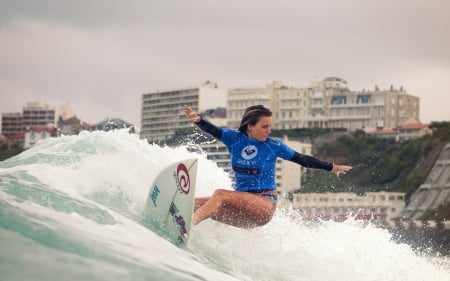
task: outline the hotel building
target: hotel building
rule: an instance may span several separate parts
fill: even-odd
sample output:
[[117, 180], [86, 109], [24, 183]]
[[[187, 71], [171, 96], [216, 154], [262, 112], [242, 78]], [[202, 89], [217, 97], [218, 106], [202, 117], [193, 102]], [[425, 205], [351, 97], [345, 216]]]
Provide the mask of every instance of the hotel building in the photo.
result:
[[40, 126], [38, 127], [46, 126], [50, 124], [54, 126], [55, 124], [55, 109], [51, 107], [47, 104], [35, 102], [31, 102], [26, 104], [23, 108], [22, 113], [19, 112], [15, 113], [2, 113], [2, 130], [1, 134], [7, 137], [15, 134], [24, 133], [27, 128], [35, 127]]
[[400, 219], [402, 213], [405, 208], [405, 194], [396, 192], [369, 192], [362, 195], [358, 195], [354, 193], [302, 193], [294, 194], [293, 201], [293, 208], [299, 210], [305, 219], [310, 220], [317, 220], [315, 219], [342, 221], [352, 217], [356, 219], [369, 220], [373, 220], [382, 225], [388, 225], [394, 228], [396, 219]]
[[31, 102], [26, 105], [23, 109], [22, 114], [22, 124], [23, 128], [39, 126], [55, 125], [55, 109], [51, 107], [47, 104], [35, 102]]
[[168, 139], [174, 136], [176, 131], [191, 126], [191, 121], [184, 116], [183, 109], [185, 105], [191, 106], [195, 111], [200, 112], [207, 109], [226, 106], [226, 90], [217, 88], [217, 85], [208, 81], [199, 87], [169, 90], [146, 93], [142, 95], [141, 124], [141, 129], [140, 134], [142, 138], [146, 138], [150, 142]]
[[3, 113], [2, 116], [2, 127], [1, 135], [4, 135], [5, 137], [9, 137], [13, 135], [18, 134], [23, 132], [22, 121], [22, 114], [19, 112], [15, 113]]
[[354, 92], [350, 91], [345, 80], [335, 77], [329, 77], [322, 80], [314, 79], [309, 87], [301, 88], [287, 86], [279, 82], [274, 82], [263, 88], [241, 88], [229, 89], [227, 106], [229, 126], [237, 127], [246, 107], [256, 104], [261, 104], [271, 109], [273, 113], [273, 129], [314, 128], [345, 128], [350, 131], [361, 129], [369, 131], [379, 128], [391, 129], [399, 127], [410, 118], [419, 119], [420, 99], [407, 93], [401, 87], [398, 91], [392, 87], [388, 90], [381, 91], [377, 88], [373, 91], [366, 91]]

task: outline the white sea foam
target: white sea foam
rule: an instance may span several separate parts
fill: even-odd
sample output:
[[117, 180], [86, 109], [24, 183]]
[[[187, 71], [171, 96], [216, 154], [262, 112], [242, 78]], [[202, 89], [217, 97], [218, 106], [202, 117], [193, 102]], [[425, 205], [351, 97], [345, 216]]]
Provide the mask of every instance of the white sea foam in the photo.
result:
[[[196, 227], [190, 247], [185, 251], [177, 248], [140, 224], [136, 218], [143, 209], [151, 182], [163, 167], [180, 159], [195, 157], [199, 159], [197, 186], [197, 196], [210, 195], [216, 187], [230, 188], [231, 184], [228, 175], [203, 155], [187, 151], [185, 147], [173, 148], [152, 145], [124, 131], [86, 133], [43, 141], [20, 155], [0, 165], [0, 177], [5, 177], [4, 184], [9, 184], [13, 181], [4, 176], [16, 176], [20, 185], [42, 189], [50, 196], [61, 194], [67, 197], [70, 204], [79, 204], [68, 211], [61, 207], [55, 208], [53, 200], [46, 203], [42, 196], [27, 200], [17, 200], [12, 190], [0, 191], [0, 199], [36, 229], [40, 226], [81, 247], [87, 247], [89, 253], [50, 249], [55, 257], [45, 262], [38, 251], [30, 251], [24, 263], [35, 264], [29, 260], [34, 255], [39, 266], [34, 271], [48, 266], [48, 270], [57, 270], [52, 267], [56, 261], [62, 267], [61, 258], [71, 260], [71, 269], [80, 275], [86, 274], [93, 280], [149, 280], [147, 275], [141, 272], [142, 268], [152, 268], [152, 276], [162, 275], [171, 280], [339, 280], [351, 281], [370, 280], [396, 281], [450, 280], [449, 268], [434, 260], [416, 255], [407, 245], [393, 242], [388, 231], [350, 220], [343, 223], [323, 222], [313, 225], [302, 220], [298, 213], [291, 209], [279, 207], [274, 218], [268, 225], [251, 230], [239, 229], [207, 220]], [[35, 239], [34, 248], [44, 247], [39, 239]], [[111, 274], [100, 274], [107, 269]]]

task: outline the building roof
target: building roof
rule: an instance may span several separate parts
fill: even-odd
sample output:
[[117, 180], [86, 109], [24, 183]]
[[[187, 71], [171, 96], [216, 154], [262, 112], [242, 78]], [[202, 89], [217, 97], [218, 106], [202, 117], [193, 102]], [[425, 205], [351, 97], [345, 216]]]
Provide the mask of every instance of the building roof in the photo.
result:
[[373, 135], [394, 135], [398, 134], [398, 132], [397, 130], [389, 129], [378, 129], [378, 130], [366, 132], [366, 134]]
[[23, 132], [19, 133], [13, 134], [9, 136], [8, 135], [8, 139], [22, 139], [22, 141], [25, 137], [25, 133]]
[[400, 126], [399, 130], [412, 129], [422, 129], [428, 127], [428, 125], [422, 124], [408, 124]]
[[84, 122], [81, 123], [81, 128], [85, 129], [89, 129], [93, 126], [91, 124]]
[[74, 123], [75, 122], [81, 123], [79, 122], [81, 122], [80, 119], [79, 119], [75, 116], [73, 116], [69, 118], [63, 120], [63, 124], [68, 125], [70, 125]]
[[411, 117], [405, 121], [404, 124], [399, 127], [399, 129], [403, 130], [406, 129], [421, 129], [429, 127], [427, 124], [422, 124], [417, 118]]
[[50, 133], [54, 132], [55, 129], [57, 129], [53, 126], [33, 126], [31, 127], [27, 127], [25, 131], [27, 132], [32, 131], [39, 132], [46, 131]]

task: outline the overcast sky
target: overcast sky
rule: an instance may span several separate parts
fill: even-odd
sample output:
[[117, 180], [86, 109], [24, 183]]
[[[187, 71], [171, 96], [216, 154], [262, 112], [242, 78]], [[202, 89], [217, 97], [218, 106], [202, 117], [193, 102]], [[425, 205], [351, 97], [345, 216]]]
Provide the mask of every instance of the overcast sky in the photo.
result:
[[162, 1], [150, 0], [81, 0], [75, 1], [51, 0], [0, 0], [0, 112], [21, 112], [23, 106], [30, 101], [45, 102], [55, 107], [68, 103], [81, 119], [89, 123], [97, 123], [108, 116], [121, 118], [140, 126], [141, 95], [146, 92], [197, 86], [207, 80], [217, 82], [220, 88], [264, 86], [276, 80], [298, 87], [308, 87], [314, 77], [336, 76], [347, 80], [351, 91], [373, 89], [377, 84], [380, 89], [403, 86], [407, 92], [421, 98], [421, 111], [420, 118], [422, 122], [450, 120], [450, 0], [279, 0], [275, 1], [251, 0], [166, 0]]

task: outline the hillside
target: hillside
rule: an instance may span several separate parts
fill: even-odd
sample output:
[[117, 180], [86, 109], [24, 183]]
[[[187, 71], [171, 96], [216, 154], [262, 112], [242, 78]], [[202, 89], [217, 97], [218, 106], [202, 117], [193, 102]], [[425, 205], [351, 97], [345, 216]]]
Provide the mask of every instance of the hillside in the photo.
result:
[[[393, 140], [377, 138], [365, 135], [362, 131], [352, 134], [346, 134], [338, 137], [333, 141], [322, 141], [331, 139], [330, 133], [314, 138], [313, 143], [323, 143], [315, 148], [315, 156], [322, 159], [338, 163], [348, 164], [354, 167], [351, 172], [338, 178], [331, 173], [314, 170], [308, 171], [306, 180], [303, 184], [302, 192], [349, 192], [362, 193], [370, 191], [394, 191], [406, 193], [407, 202], [412, 194], [424, 181], [446, 143], [450, 142], [450, 122], [433, 123], [436, 132], [431, 136], [426, 136], [419, 139], [398, 143]], [[442, 213], [449, 208], [443, 207]]]
[[[436, 129], [435, 135], [398, 143], [391, 139], [384, 139], [368, 136], [360, 131], [353, 134], [342, 135], [332, 142], [325, 142], [315, 150], [315, 156], [321, 159], [344, 164], [348, 164], [354, 167], [351, 172], [338, 178], [332, 174], [320, 171], [310, 171], [304, 186], [304, 192], [339, 192], [392, 191], [406, 192], [408, 194], [412, 193], [424, 180], [446, 142], [450, 141], [450, 123], [438, 123], [433, 125]], [[330, 140], [330, 136], [326, 134], [313, 139], [313, 143], [320, 143], [322, 139]]]

